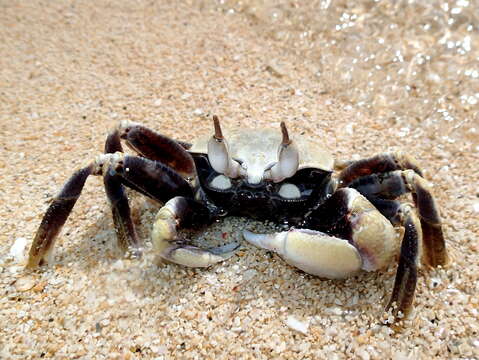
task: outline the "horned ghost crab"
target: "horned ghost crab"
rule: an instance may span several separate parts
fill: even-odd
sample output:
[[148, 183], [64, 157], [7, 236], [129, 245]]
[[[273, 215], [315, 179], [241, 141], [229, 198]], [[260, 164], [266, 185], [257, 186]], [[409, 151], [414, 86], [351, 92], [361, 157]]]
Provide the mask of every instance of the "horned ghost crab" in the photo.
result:
[[[202, 227], [226, 215], [236, 215], [288, 224], [288, 231], [262, 235], [244, 231], [245, 240], [257, 246], [276, 252], [288, 263], [308, 273], [330, 279], [346, 278], [361, 270], [372, 271], [386, 267], [399, 254], [399, 262], [393, 290], [388, 307], [396, 317], [407, 314], [411, 308], [417, 281], [417, 268], [421, 259], [430, 266], [446, 265], [447, 255], [439, 214], [429, 186], [414, 160], [401, 153], [382, 154], [357, 161], [348, 162], [336, 173], [332, 154], [305, 137], [290, 138], [285, 124], [281, 122], [281, 131], [265, 130], [244, 130], [223, 134], [218, 118], [214, 116], [214, 135], [189, 144], [159, 134], [137, 123], [123, 122], [107, 137], [104, 153], [89, 165], [75, 172], [49, 206], [38, 229], [29, 253], [28, 268], [34, 268], [48, 261], [55, 239], [79, 196], [89, 175], [102, 175], [120, 247], [140, 257], [143, 246], [135, 231], [124, 186], [128, 187], [163, 204], [156, 217], [152, 232], [152, 244], [159, 255], [167, 261], [190, 267], [206, 267], [227, 259], [233, 255], [238, 245], [234, 243], [207, 250], [193, 245], [179, 235], [181, 229]], [[414, 204], [402, 203], [396, 198], [411, 192]], [[126, 155], [122, 149], [121, 140], [139, 155]]]

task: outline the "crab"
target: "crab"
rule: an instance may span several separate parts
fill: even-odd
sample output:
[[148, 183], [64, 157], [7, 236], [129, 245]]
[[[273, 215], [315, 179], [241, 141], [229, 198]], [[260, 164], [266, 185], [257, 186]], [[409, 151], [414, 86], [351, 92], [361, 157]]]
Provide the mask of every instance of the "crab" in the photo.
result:
[[[420, 261], [434, 267], [447, 264], [448, 258], [439, 213], [429, 185], [414, 159], [402, 153], [384, 153], [356, 161], [335, 162], [330, 152], [305, 136], [290, 137], [285, 123], [281, 121], [281, 131], [266, 129], [223, 132], [218, 117], [213, 116], [214, 136], [199, 139], [192, 144], [171, 139], [137, 123], [123, 121], [107, 136], [105, 152], [87, 166], [75, 171], [49, 206], [38, 229], [30, 250], [27, 267], [35, 268], [49, 262], [55, 240], [79, 196], [89, 175], [102, 176], [111, 208], [119, 246], [134, 256], [141, 256], [143, 248], [132, 221], [125, 186], [163, 204], [158, 213], [152, 229], [153, 248], [165, 261], [191, 267], [207, 267], [230, 258], [239, 246], [236, 242], [209, 249], [195, 246], [182, 235], [182, 229], [198, 229], [228, 215], [243, 216], [283, 224], [287, 230], [270, 234], [258, 234], [245, 230], [243, 236], [247, 242], [277, 253], [288, 263], [307, 273], [330, 279], [343, 279], [362, 271], [372, 271], [386, 268], [400, 254], [392, 295], [386, 307], [397, 318], [407, 315], [412, 307]], [[402, 202], [398, 198], [407, 193], [412, 193], [413, 203]], [[138, 155], [128, 155], [123, 152], [121, 140]]]

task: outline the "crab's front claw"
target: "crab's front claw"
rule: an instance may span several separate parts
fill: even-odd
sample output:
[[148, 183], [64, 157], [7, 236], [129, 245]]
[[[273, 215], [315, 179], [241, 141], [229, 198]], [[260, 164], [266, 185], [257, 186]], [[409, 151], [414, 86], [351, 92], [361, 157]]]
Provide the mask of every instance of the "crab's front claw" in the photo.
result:
[[179, 237], [177, 230], [184, 227], [193, 228], [206, 224], [210, 222], [210, 213], [206, 207], [192, 199], [181, 197], [175, 197], [167, 202], [159, 211], [153, 226], [152, 237], [153, 244], [155, 249], [161, 258], [167, 261], [190, 267], [207, 267], [227, 259], [234, 255], [236, 249], [240, 246], [237, 242], [214, 248], [204, 249], [190, 245], [186, 240]]
[[362, 263], [361, 257], [357, 249], [346, 240], [334, 237], [321, 232], [301, 229], [294, 229], [289, 231], [271, 234], [255, 234], [249, 231], [244, 231], [243, 235], [246, 240], [252, 244], [278, 253], [286, 262], [308, 273], [322, 277], [333, 279], [345, 278], [355, 273], [361, 269]]

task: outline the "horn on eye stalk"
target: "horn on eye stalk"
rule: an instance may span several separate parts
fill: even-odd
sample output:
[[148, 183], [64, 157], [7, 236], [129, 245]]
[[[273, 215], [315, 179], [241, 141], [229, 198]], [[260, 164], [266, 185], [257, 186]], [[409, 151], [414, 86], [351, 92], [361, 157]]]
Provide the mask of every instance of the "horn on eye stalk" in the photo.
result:
[[271, 180], [276, 183], [281, 182], [281, 181], [294, 175], [298, 169], [299, 163], [299, 154], [297, 149], [292, 140], [290, 139], [285, 123], [281, 121], [282, 141], [278, 149], [278, 161], [271, 169], [266, 172], [264, 177]]
[[239, 178], [241, 166], [238, 162], [231, 158], [227, 141], [226, 140], [223, 135], [218, 117], [215, 114], [213, 117], [215, 133], [208, 142], [207, 147], [208, 158], [211, 165], [214, 170], [230, 178]]

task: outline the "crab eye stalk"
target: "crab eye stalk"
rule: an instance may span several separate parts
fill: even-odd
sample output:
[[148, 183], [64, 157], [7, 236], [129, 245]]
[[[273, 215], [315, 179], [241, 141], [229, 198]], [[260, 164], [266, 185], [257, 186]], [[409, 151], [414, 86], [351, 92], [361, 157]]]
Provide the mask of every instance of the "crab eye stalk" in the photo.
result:
[[214, 128], [215, 132], [214, 137], [216, 140], [223, 140], [224, 138], [219, 121], [219, 119], [217, 115], [213, 115]]
[[276, 183], [281, 182], [281, 181], [294, 175], [299, 167], [299, 155], [298, 151], [296, 147], [290, 138], [285, 124], [284, 122], [281, 122], [282, 137], [282, 141], [278, 149], [278, 162], [269, 170], [265, 172], [265, 178], [271, 180]]
[[226, 140], [223, 135], [218, 117], [215, 114], [213, 117], [215, 133], [209, 141], [207, 146], [208, 150], [208, 158], [213, 170], [230, 178], [236, 178], [240, 176], [240, 172], [241, 166], [237, 161], [233, 160], [229, 152], [229, 148]]

